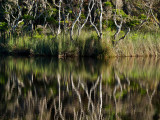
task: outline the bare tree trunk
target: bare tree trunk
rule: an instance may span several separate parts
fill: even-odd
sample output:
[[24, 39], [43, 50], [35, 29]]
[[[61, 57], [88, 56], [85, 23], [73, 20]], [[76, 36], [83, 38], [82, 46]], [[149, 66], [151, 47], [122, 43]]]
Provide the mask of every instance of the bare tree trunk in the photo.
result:
[[77, 20], [78, 22], [81, 15], [83, 4], [83, 2], [85, 1], [81, 0], [80, 6], [80, 10], [78, 15], [75, 21], [73, 22], [70, 33], [70, 39], [73, 40], [73, 34], [74, 28], [77, 22]]
[[121, 20], [119, 25], [118, 26], [117, 20], [116, 16], [117, 18], [117, 0], [116, 1], [116, 8], [114, 16], [114, 22], [116, 26], [117, 31], [116, 32], [114, 35], [114, 40], [116, 40], [121, 30], [123, 22], [123, 19], [121, 15], [120, 14]]
[[[81, 33], [81, 31], [87, 22], [90, 16], [92, 10], [94, 6], [94, 2], [92, 5], [92, 7], [91, 5], [92, 2], [92, 0], [90, 0], [88, 6], [88, 13], [86, 18], [84, 22], [79, 29], [79, 34], [78, 35], [82, 34]], [[90, 5], [91, 7], [91, 8], [90, 9]]]
[[102, 0], [98, 1], [100, 2], [97, 1], [98, 4], [100, 8], [100, 14], [99, 18], [100, 22], [99, 29], [97, 27], [94, 23], [94, 19], [93, 21], [92, 18], [91, 12], [94, 7], [96, 1], [94, 0], [92, 0], [92, 5], [93, 5], [91, 10], [90, 6], [89, 8], [90, 22], [93, 27], [94, 27], [99, 38], [100, 39], [102, 39], [102, 30], [103, 32], [102, 28], [103, 16], [103, 5]]
[[117, 0], [116, 1], [116, 8], [114, 16], [114, 22], [116, 26], [116, 33], [114, 35], [114, 40], [112, 40], [112, 44], [113, 46], [117, 45], [119, 41], [125, 39], [128, 34], [129, 34], [130, 30], [129, 26], [128, 29], [124, 36], [122, 37], [118, 40], [119, 33], [121, 32], [123, 22], [123, 18], [121, 14], [120, 17], [121, 19], [119, 20], [121, 20], [119, 24], [117, 22], [117, 17], [116, 19], [117, 15]]
[[[94, 27], [99, 38], [100, 38], [101, 34], [100, 36], [100, 32], [96, 26], [93, 22], [92, 20], [92, 16], [90, 13], [90, 22], [93, 27]], [[92, 1], [93, 3], [91, 4], [95, 5], [95, 1], [93, 0]], [[91, 13], [91, 9], [89, 7], [89, 12]], [[93, 7], [94, 7], [94, 6], [93, 5]]]
[[159, 26], [160, 29], [160, 22], [158, 21], [153, 13], [153, 12], [152, 8], [150, 8], [152, 16], [153, 16], [154, 20]]
[[100, 39], [102, 39], [102, 24], [103, 20], [102, 22], [103, 18], [103, 11], [102, 0], [100, 0], [100, 4], [99, 2], [100, 6]]
[[60, 0], [59, 3], [59, 25], [57, 33], [58, 36], [61, 32], [61, 6], [62, 0]]
[[119, 41], [117, 41], [117, 43], [121, 40], [125, 39], [126, 37], [130, 32], [130, 27], [128, 27], [128, 29], [124, 36], [119, 39]]

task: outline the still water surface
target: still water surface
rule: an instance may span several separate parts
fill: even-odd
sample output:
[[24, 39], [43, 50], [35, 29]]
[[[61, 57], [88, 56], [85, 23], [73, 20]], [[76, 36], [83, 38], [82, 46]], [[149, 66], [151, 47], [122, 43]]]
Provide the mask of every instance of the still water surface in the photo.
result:
[[9, 119], [32, 120], [97, 120], [101, 119], [108, 120], [156, 120], [160, 119], [160, 59], [156, 58], [118, 58], [106, 60], [84, 59], [74, 59], [60, 60], [52, 58], [33, 58], [11, 57], [0, 57], [0, 119], [11, 120]]

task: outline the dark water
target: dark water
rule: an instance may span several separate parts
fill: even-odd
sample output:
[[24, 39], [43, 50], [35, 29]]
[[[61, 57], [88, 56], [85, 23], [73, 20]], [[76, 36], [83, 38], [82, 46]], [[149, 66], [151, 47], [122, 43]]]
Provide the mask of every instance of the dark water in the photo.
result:
[[108, 120], [156, 120], [160, 119], [160, 60], [157, 58], [131, 58], [102, 60], [86, 59], [75, 59], [59, 60], [51, 58], [29, 58], [7, 57], [0, 57], [0, 119], [5, 120], [11, 119], [30, 120], [91, 120], [97, 120], [101, 119]]

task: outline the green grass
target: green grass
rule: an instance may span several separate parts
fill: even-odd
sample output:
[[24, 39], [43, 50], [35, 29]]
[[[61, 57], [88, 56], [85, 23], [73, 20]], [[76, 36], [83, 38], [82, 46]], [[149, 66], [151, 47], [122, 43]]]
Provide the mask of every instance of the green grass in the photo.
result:
[[[18, 37], [14, 38], [8, 38], [6, 41], [8, 42], [4, 45], [5, 44], [0, 44], [0, 52], [4, 52], [15, 53], [18, 51], [20, 52], [22, 51], [29, 50], [32, 54], [37, 55], [41, 55], [62, 56], [91, 56], [96, 57], [117, 56], [159, 56], [160, 50], [160, 45], [159, 40], [160, 42], [160, 36], [159, 32], [149, 32], [145, 33], [141, 32], [132, 32], [123, 40], [122, 40], [115, 46], [112, 45], [113, 33], [114, 35], [115, 31], [107, 30], [105, 31], [104, 31], [102, 40], [99, 40], [97, 36], [96, 32], [90, 31], [82, 31], [81, 35], [79, 36], [77, 35], [73, 36], [73, 41], [70, 40], [70, 38], [69, 34], [66, 34], [62, 33], [62, 34], [58, 36], [48, 35], [43, 35], [36, 33], [31, 37], [28, 35]], [[122, 31], [119, 36], [119, 39], [122, 35], [126, 34]]]

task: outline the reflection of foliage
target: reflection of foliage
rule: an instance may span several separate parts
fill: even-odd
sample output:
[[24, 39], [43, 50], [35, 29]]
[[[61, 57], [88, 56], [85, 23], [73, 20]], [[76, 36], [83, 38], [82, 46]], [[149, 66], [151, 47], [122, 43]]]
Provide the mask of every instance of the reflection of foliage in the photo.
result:
[[[147, 97], [152, 94], [155, 89], [159, 94], [159, 90], [157, 87], [160, 77], [156, 71], [159, 71], [160, 67], [155, 64], [144, 66], [144, 63], [140, 66], [141, 60], [134, 60], [134, 66], [131, 59], [116, 60], [120, 62], [98, 60], [86, 59], [88, 60], [81, 59], [83, 60], [59, 60], [43, 58], [18, 58], [6, 57], [0, 59], [0, 91], [1, 89], [0, 98], [0, 102], [3, 102], [3, 105], [0, 110], [1, 114], [6, 115], [10, 118], [12, 113], [16, 117], [15, 113], [18, 113], [22, 113], [22, 116], [17, 115], [18, 117], [23, 118], [29, 114], [33, 115], [33, 118], [43, 116], [42, 119], [47, 114], [53, 116], [56, 114], [60, 119], [58, 106], [62, 104], [62, 115], [66, 117], [70, 117], [75, 115], [73, 110], [76, 110], [77, 114], [80, 114], [81, 108], [84, 108], [84, 111], [90, 119], [94, 115], [98, 115], [99, 110], [100, 108], [99, 103], [101, 103], [99, 97], [102, 95], [103, 104], [102, 109], [102, 113], [104, 118], [113, 119], [117, 119], [117, 115], [122, 118], [128, 118], [128, 114], [133, 117], [140, 117], [137, 113], [132, 115], [133, 111], [130, 107], [134, 106], [135, 110], [143, 110], [141, 118], [146, 119], [152, 115], [153, 110], [149, 109]], [[86, 92], [91, 93], [90, 92], [94, 87], [94, 91], [91, 95], [92, 100], [90, 110], [94, 106], [95, 113], [92, 111], [88, 111], [88, 106], [89, 94], [87, 97]], [[117, 81], [114, 76], [116, 70], [118, 74], [122, 86], [122, 92], [117, 85]], [[116, 86], [115, 100], [114, 99], [113, 94]], [[99, 78], [99, 74], [102, 74], [102, 82]], [[80, 106], [79, 98], [81, 97], [82, 106]], [[57, 75], [60, 75], [60, 81], [58, 81]], [[13, 112], [16, 107], [17, 112]], [[49, 111], [55, 111], [56, 109], [58, 113]], [[149, 70], [150, 74], [146, 74]], [[38, 112], [34, 112], [36, 108]], [[154, 97], [154, 100], [159, 98]], [[5, 118], [1, 116], [0, 118], [4, 119]], [[159, 104], [155, 103], [156, 105], [159, 106]], [[77, 95], [81, 95], [78, 98]], [[59, 100], [59, 95], [61, 99]], [[149, 94], [146, 92], [149, 91]], [[65, 116], [66, 114], [69, 116]], [[84, 118], [86, 115], [84, 114]], [[129, 80], [130, 82], [126, 81]]]
[[5, 77], [2, 73], [2, 75], [0, 75], [0, 84], [4, 85], [5, 83]]

